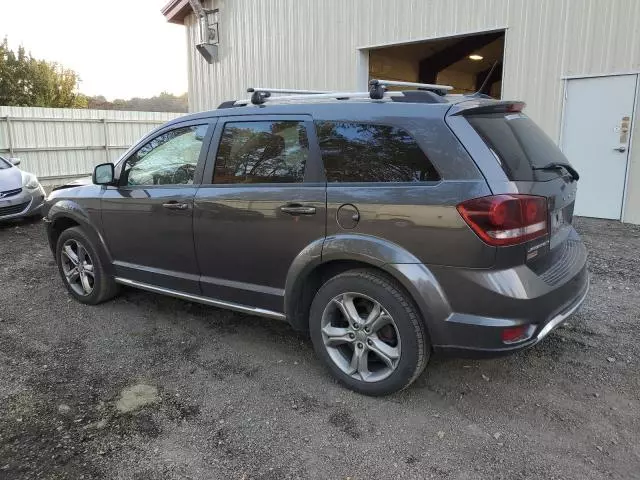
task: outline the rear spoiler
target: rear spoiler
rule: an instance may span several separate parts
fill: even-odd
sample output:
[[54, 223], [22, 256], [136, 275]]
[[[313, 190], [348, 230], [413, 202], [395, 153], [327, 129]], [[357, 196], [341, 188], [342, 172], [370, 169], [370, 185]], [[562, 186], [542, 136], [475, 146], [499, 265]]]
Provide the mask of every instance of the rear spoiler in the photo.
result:
[[519, 113], [525, 108], [526, 104], [520, 101], [500, 101], [481, 99], [473, 99], [475, 100], [463, 101], [455, 104], [448, 110], [448, 115], [452, 116], [457, 115], [467, 115], [489, 113]]

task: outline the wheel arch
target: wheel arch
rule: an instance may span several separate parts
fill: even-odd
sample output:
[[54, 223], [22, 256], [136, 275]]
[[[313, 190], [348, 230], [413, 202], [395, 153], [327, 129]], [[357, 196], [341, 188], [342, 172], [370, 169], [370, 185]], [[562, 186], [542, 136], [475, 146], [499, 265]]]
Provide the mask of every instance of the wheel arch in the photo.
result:
[[53, 205], [49, 210], [45, 220], [47, 224], [47, 234], [49, 243], [51, 250], [55, 257], [58, 238], [65, 230], [75, 227], [80, 227], [89, 237], [98, 252], [100, 256], [101, 262], [106, 272], [110, 275], [114, 274], [113, 270], [112, 259], [102, 234], [91, 220], [87, 212], [77, 204], [68, 200], [63, 200]]
[[451, 314], [451, 310], [441, 287], [430, 270], [408, 251], [397, 245], [379, 238], [365, 235], [350, 234], [327, 237], [324, 242], [311, 245], [298, 256], [290, 268], [285, 287], [285, 312], [290, 323], [294, 329], [307, 332], [311, 303], [319, 288], [330, 278], [351, 269], [367, 268], [379, 271], [397, 282], [415, 303], [430, 335], [436, 334], [437, 326], [434, 322], [445, 319]]

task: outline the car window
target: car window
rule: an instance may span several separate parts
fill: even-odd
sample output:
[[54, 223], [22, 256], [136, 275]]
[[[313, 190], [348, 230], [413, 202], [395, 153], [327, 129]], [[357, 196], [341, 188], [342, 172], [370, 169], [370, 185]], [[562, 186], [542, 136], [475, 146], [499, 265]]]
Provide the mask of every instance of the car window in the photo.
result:
[[167, 185], [193, 184], [194, 175], [208, 125], [198, 125], [179, 128], [163, 133], [147, 143], [126, 161], [121, 178], [121, 185], [132, 186]]
[[410, 134], [401, 128], [385, 125], [345, 122], [334, 122], [323, 121], [315, 122], [328, 182], [415, 182], [439, 180], [439, 175], [422, 150]]
[[2, 157], [0, 157], [0, 170], [5, 169], [11, 168], [12, 166], [11, 164]]
[[295, 183], [303, 181], [305, 167], [309, 154], [309, 147], [306, 129], [302, 121], [257, 121], [255, 122], [230, 122], [225, 125], [216, 158], [213, 180], [214, 184], [245, 183]]
[[535, 167], [542, 167], [552, 162], [568, 163], [567, 159], [553, 141], [530, 119], [522, 113], [486, 113], [469, 115], [466, 117], [468, 121], [489, 147], [510, 180], [517, 181], [531, 181], [555, 178], [562, 173], [560, 169], [554, 172], [544, 171], [535, 171]]

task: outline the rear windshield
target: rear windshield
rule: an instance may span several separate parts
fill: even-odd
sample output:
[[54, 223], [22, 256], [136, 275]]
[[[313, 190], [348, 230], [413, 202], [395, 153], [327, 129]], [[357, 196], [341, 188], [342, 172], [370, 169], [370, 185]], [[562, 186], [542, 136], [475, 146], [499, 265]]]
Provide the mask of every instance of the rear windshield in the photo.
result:
[[567, 159], [553, 141], [530, 119], [522, 113], [489, 113], [472, 115], [465, 117], [490, 148], [510, 180], [515, 181], [541, 181], [553, 179], [564, 173], [563, 170], [541, 171], [536, 171], [531, 167], [542, 167], [553, 162], [566, 163]]

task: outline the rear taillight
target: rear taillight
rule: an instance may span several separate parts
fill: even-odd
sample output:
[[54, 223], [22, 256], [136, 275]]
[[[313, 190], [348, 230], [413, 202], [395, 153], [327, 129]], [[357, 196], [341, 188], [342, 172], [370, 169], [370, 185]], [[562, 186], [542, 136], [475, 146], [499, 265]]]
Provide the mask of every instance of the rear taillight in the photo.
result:
[[533, 331], [534, 327], [527, 325], [521, 325], [521, 326], [506, 328], [502, 330], [501, 334], [501, 338], [504, 343], [516, 343], [528, 339]]
[[457, 206], [458, 211], [467, 223], [482, 240], [493, 246], [507, 246], [522, 243], [546, 235], [548, 231], [548, 224], [547, 201], [545, 197], [514, 194], [483, 197], [469, 200], [462, 203]]

